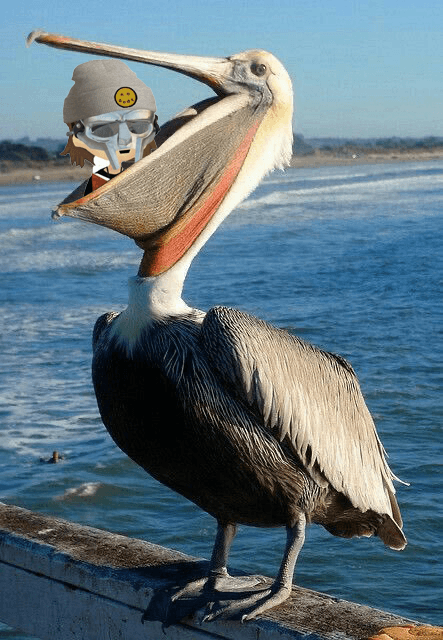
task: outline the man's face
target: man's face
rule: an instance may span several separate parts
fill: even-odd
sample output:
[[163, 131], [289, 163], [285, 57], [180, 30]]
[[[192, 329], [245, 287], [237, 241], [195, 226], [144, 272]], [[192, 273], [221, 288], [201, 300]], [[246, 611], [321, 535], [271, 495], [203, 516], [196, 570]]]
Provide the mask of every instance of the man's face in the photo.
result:
[[142, 158], [144, 147], [155, 137], [154, 122], [155, 113], [148, 110], [121, 110], [83, 119], [84, 130], [79, 132], [76, 137], [76, 145], [87, 149], [94, 155], [110, 162], [108, 170], [112, 173], [118, 173], [121, 169], [121, 164], [133, 159], [137, 161]]

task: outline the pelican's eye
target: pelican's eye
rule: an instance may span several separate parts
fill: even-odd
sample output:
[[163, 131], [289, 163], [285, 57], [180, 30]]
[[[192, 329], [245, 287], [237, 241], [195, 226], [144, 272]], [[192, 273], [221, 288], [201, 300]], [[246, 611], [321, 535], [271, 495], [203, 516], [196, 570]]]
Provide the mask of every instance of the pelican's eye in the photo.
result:
[[261, 63], [253, 63], [251, 66], [251, 70], [253, 74], [259, 77], [263, 76], [266, 73], [267, 69], [266, 65]]

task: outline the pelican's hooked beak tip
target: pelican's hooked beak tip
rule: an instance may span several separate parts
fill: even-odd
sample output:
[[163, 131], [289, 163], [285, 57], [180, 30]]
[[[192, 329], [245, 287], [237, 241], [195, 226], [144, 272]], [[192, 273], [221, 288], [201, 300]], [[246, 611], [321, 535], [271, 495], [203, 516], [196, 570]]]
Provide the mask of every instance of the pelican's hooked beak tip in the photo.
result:
[[41, 36], [45, 34], [46, 32], [41, 29], [38, 29], [34, 30], [30, 33], [29, 34], [26, 39], [26, 46], [28, 47], [36, 40]]

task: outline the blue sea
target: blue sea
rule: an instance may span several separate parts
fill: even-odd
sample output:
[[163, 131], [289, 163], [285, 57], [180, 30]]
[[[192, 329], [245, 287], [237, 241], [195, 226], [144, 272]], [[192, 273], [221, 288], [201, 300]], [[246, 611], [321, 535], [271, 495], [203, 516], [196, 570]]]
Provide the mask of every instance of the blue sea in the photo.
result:
[[[398, 485], [398, 497], [409, 545], [401, 554], [385, 548], [378, 539], [338, 540], [319, 527], [311, 526], [296, 568], [296, 584], [429, 623], [442, 624], [443, 578], [441, 553], [443, 528], [442, 483], [443, 447], [442, 443], [443, 205], [443, 159], [428, 162], [292, 169], [271, 175], [230, 217], [206, 245], [189, 272], [184, 295], [188, 303], [201, 309], [221, 304], [246, 310], [352, 361], [395, 474], [411, 486]], [[107, 310], [121, 310], [127, 302], [127, 279], [136, 272], [141, 253], [131, 240], [102, 228], [67, 219], [52, 222], [49, 211], [73, 189], [74, 183], [38, 183], [0, 188], [0, 501], [158, 543], [197, 556], [209, 557], [215, 532], [215, 521], [192, 504], [154, 481], [116, 448], [101, 423], [90, 380], [91, 333], [96, 317]], [[272, 576], [277, 572], [284, 544], [285, 531], [242, 527], [232, 549], [231, 567]], [[22, 633], [0, 626], [0, 639], [25, 639]], [[55, 449], [66, 457], [59, 465], [44, 464]]]

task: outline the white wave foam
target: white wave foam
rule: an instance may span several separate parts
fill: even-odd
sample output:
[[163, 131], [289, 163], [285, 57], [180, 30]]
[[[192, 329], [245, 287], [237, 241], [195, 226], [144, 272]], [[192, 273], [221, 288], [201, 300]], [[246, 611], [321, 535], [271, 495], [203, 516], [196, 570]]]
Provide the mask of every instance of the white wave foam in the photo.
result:
[[36, 192], [14, 193], [5, 193], [0, 191], [0, 205], [6, 202], [10, 202], [13, 198], [14, 201], [27, 201], [29, 200], [35, 203], [47, 203], [49, 199], [64, 198], [65, 194], [69, 193], [69, 187], [59, 187], [58, 189]]
[[370, 193], [372, 199], [383, 194], [390, 198], [399, 194], [428, 190], [429, 187], [436, 188], [443, 183], [443, 174], [441, 175], [422, 175], [414, 177], [409, 176], [381, 179], [370, 180], [363, 182], [324, 185], [305, 188], [283, 190], [277, 190], [260, 197], [251, 197], [240, 205], [238, 209], [250, 209], [260, 207], [278, 206], [325, 200], [357, 200], [366, 199]]
[[335, 180], [351, 180], [357, 178], [367, 177], [369, 175], [373, 175], [373, 172], [366, 172], [362, 171], [358, 172], [351, 172], [339, 174], [329, 172], [327, 173], [320, 173], [321, 169], [326, 169], [326, 167], [316, 167], [314, 168], [293, 168], [287, 169], [283, 175], [277, 174], [272, 174], [272, 177], [267, 177], [263, 184], [281, 184], [305, 182], [307, 180], [315, 180], [316, 182], [334, 179]]
[[120, 269], [130, 266], [138, 266], [140, 259], [140, 252], [136, 249], [115, 254], [110, 251], [78, 250], [70, 254], [67, 250], [59, 250], [53, 249], [20, 254], [7, 254], [0, 255], [0, 271], [11, 273], [49, 271], [63, 269], [93, 273], [100, 270]]
[[91, 482], [89, 483], [83, 483], [77, 487], [68, 488], [62, 495], [56, 496], [55, 495], [54, 500], [58, 501], [62, 501], [67, 500], [78, 498], [88, 498], [94, 496], [102, 485], [102, 483], [98, 482]]

